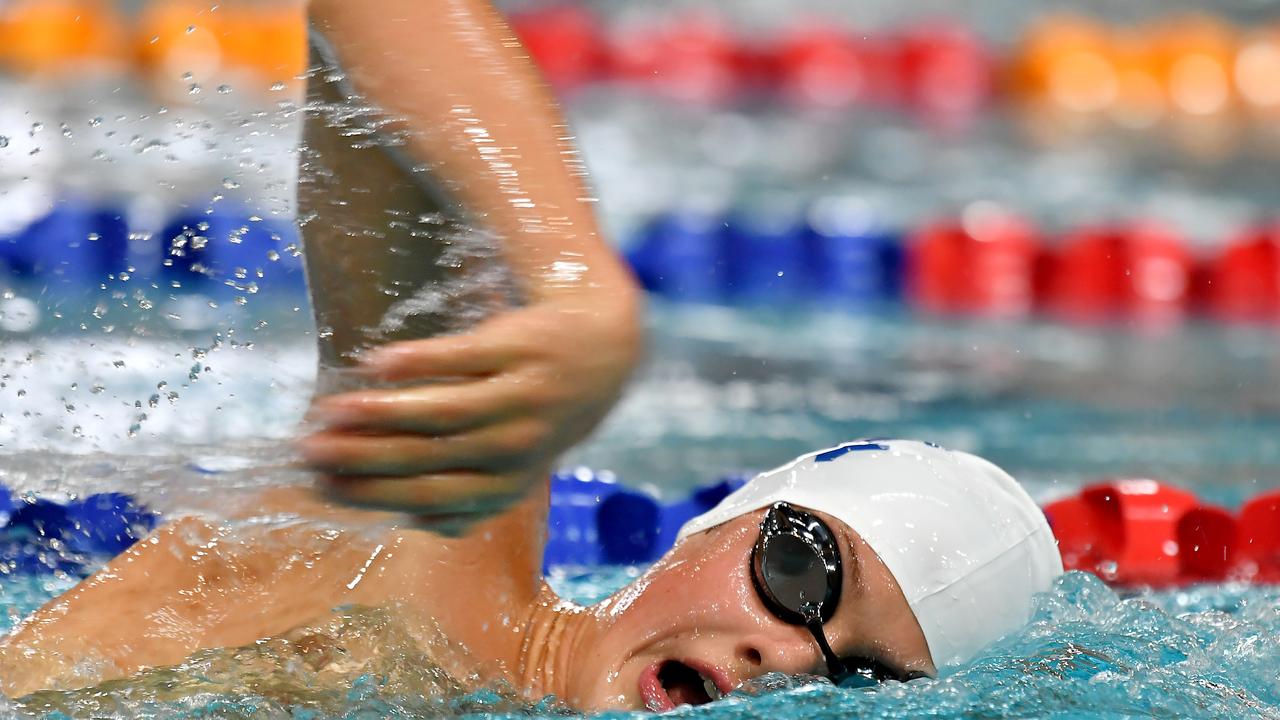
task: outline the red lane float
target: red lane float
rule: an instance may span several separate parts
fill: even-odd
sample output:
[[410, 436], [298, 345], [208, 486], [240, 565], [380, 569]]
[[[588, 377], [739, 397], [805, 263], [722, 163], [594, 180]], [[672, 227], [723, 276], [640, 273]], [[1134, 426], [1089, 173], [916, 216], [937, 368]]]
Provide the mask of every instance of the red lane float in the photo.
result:
[[984, 213], [979, 217], [969, 217], [958, 223], [939, 223], [924, 228], [911, 239], [907, 257], [907, 291], [919, 306], [928, 311], [943, 313], [965, 313], [990, 316], [1019, 317], [1029, 314], [1034, 301], [1033, 281], [1040, 244], [1031, 225], [1018, 217], [998, 212]]
[[1280, 490], [1257, 497], [1245, 505], [1237, 516], [1224, 509], [1202, 504], [1193, 494], [1149, 479], [1124, 479], [1085, 487], [1079, 494], [1050, 503], [1043, 509], [1056, 536], [1066, 569], [1091, 572], [1114, 584], [1165, 587], [1186, 583], [1237, 580], [1280, 583]]
[[950, 24], [931, 24], [910, 29], [900, 38], [901, 105], [915, 111], [931, 126], [946, 130], [966, 127], [977, 118], [993, 97], [996, 73], [996, 60], [976, 35], [961, 26]]
[[1215, 318], [1229, 322], [1266, 323], [1280, 319], [1280, 224], [1269, 227], [1247, 230], [1230, 242], [1224, 251], [1207, 264], [1200, 289], [1206, 311]]
[[1237, 546], [1240, 566], [1245, 576], [1260, 582], [1280, 583], [1280, 491], [1273, 491], [1253, 499], [1244, 505], [1240, 513]]
[[736, 96], [743, 87], [744, 54], [727, 24], [712, 13], [690, 13], [683, 17], [655, 19], [639, 28], [616, 33], [612, 43], [610, 64], [614, 77], [637, 86], [650, 88], [659, 94], [672, 99], [686, 102], [715, 104], [725, 102]]
[[887, 104], [895, 83], [890, 55], [876, 46], [874, 39], [856, 40], [841, 30], [826, 25], [793, 29], [784, 34], [772, 52], [776, 78], [785, 96], [803, 107], [843, 108], [867, 104]]
[[1210, 582], [1225, 579], [1231, 572], [1238, 559], [1235, 551], [1237, 543], [1238, 528], [1235, 518], [1225, 509], [1209, 506], [1201, 506], [1189, 510], [1178, 522], [1176, 539], [1179, 561], [1179, 579], [1184, 582]]
[[580, 6], [564, 4], [521, 13], [512, 17], [513, 28], [550, 83], [558, 90], [570, 91], [605, 78], [609, 53], [602, 28], [594, 13]]
[[1090, 323], [1128, 317], [1147, 324], [1167, 324], [1181, 320], [1188, 310], [1194, 262], [1182, 239], [1168, 229], [1151, 222], [1124, 226], [1084, 228], [1069, 235], [1061, 247], [1047, 255], [1040, 304], [1052, 315], [1068, 321]]
[[1132, 479], [1091, 486], [1084, 489], [1078, 496], [1053, 503], [1044, 509], [1059, 542], [1066, 568], [1094, 572], [1105, 579], [1123, 584], [1167, 585], [1176, 582], [1180, 573], [1177, 525], [1184, 514], [1198, 505], [1195, 496], [1148, 479]]

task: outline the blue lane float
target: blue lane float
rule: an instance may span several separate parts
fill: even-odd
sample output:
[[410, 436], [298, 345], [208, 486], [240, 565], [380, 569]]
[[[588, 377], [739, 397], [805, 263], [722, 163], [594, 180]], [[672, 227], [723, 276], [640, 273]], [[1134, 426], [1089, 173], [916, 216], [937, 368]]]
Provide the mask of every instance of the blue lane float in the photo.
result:
[[713, 214], [689, 211], [669, 213], [656, 217], [644, 227], [628, 258], [642, 284], [651, 291], [673, 299], [688, 302], [719, 303], [727, 298], [727, 250], [723, 218]]
[[9, 234], [0, 235], [0, 288], [12, 287], [55, 303], [128, 288], [118, 283], [131, 276], [137, 284], [158, 281], [174, 294], [198, 293], [221, 299], [240, 294], [301, 294], [306, 291], [298, 233], [292, 223], [255, 217], [244, 211], [195, 212], [177, 216], [152, 240], [134, 240], [126, 212], [120, 209], [66, 198], [46, 215]]
[[900, 300], [902, 291], [903, 259], [903, 237], [864, 217], [846, 217], [830, 209], [804, 216], [793, 213], [778, 214], [739, 212], [723, 215], [680, 211], [658, 215], [639, 232], [629, 248], [628, 259], [643, 286], [651, 292], [676, 301], [759, 306], [767, 304], [834, 304], [844, 308], [871, 308]]
[[157, 526], [160, 516], [124, 493], [102, 493], [63, 502], [48, 498], [30, 497], [16, 498], [5, 488], [0, 495], [0, 507], [6, 522], [0, 530], [0, 571], [21, 574], [36, 574], [59, 572], [82, 575], [127, 549]]
[[0, 237], [0, 263], [18, 284], [34, 288], [54, 302], [83, 296], [98, 291], [109, 276], [122, 272], [127, 268], [128, 242], [128, 227], [122, 211], [108, 207], [97, 207], [73, 201], [67, 201], [12, 235]]
[[306, 292], [301, 260], [297, 250], [301, 243], [292, 224], [277, 223], [261, 219], [249, 219], [238, 213], [196, 213], [176, 218], [162, 231], [161, 278], [178, 292], [194, 292], [217, 298], [268, 291]]
[[673, 545], [679, 528], [690, 519], [712, 508], [726, 496], [746, 482], [747, 476], [727, 476], [712, 484], [698, 488], [685, 497], [665, 502], [652, 493], [622, 485], [612, 473], [596, 473], [585, 468], [556, 473], [552, 479], [547, 541], [543, 567], [641, 564], [654, 561]]
[[755, 305], [769, 303], [791, 304], [802, 300], [813, 291], [805, 240], [808, 233], [802, 217], [790, 212], [756, 213], [739, 212], [730, 216], [725, 222], [727, 281], [723, 294], [731, 301]]

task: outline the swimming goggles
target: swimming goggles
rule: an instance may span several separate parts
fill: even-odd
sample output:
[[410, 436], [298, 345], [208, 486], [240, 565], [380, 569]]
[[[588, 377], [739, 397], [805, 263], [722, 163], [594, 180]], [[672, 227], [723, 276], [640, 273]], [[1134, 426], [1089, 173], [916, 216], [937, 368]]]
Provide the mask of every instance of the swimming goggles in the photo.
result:
[[832, 649], [822, 626], [835, 614], [841, 594], [843, 576], [841, 559], [836, 536], [826, 524], [813, 514], [782, 501], [771, 506], [760, 527], [760, 535], [753, 549], [751, 561], [752, 577], [756, 590], [768, 609], [784, 622], [805, 627], [811, 632], [823, 655], [831, 682], [844, 687], [862, 687], [893, 679], [904, 680], [923, 675], [919, 673], [902, 673], [874, 660], [862, 658], [839, 658]]

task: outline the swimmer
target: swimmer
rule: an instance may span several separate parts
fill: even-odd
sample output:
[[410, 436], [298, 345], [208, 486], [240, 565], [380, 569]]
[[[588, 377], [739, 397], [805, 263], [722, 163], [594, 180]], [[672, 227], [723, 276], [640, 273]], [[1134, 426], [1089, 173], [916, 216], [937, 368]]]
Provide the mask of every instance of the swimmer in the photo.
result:
[[[1011, 477], [984, 459], [914, 441], [879, 440], [852, 443], [810, 454], [756, 477], [712, 510], [686, 524], [675, 547], [632, 584], [593, 607], [578, 607], [557, 599], [536, 573], [546, 502], [523, 503], [453, 539], [321, 504], [301, 494], [270, 497], [261, 512], [289, 516], [257, 537], [242, 538], [197, 521], [181, 521], [144, 541], [26, 622], [0, 651], [0, 675], [10, 697], [45, 687], [74, 687], [180, 660], [201, 647], [248, 645], [304, 622], [321, 623], [335, 606], [357, 604], [387, 608], [403, 617], [411, 635], [434, 652], [431, 660], [458, 678], [509, 685], [532, 699], [552, 694], [578, 709], [665, 709], [712, 701], [764, 672], [823, 675], [845, 685], [914, 679], [967, 659], [1029, 619], [1035, 593], [1048, 590], [1063, 568], [1044, 515]], [[433, 641], [442, 632], [458, 651]]]
[[[677, 545], [631, 585], [597, 606], [579, 608], [556, 597], [540, 576], [550, 469], [559, 453], [586, 435], [614, 403], [640, 353], [640, 297], [622, 263], [600, 238], [570, 142], [554, 104], [495, 9], [480, 0], [350, 2], [313, 0], [311, 14], [360, 91], [410, 127], [408, 147], [454, 180], [459, 198], [502, 237], [503, 256], [522, 282], [526, 303], [461, 335], [391, 344], [364, 359], [369, 377], [401, 384], [397, 389], [358, 391], [316, 400], [314, 416], [323, 427], [302, 440], [302, 454], [323, 479], [321, 492], [300, 486], [227, 501], [220, 516], [182, 518], [156, 532], [26, 620], [0, 644], [0, 688], [11, 698], [50, 688], [82, 688], [176, 664], [207, 649], [279, 647], [263, 638], [282, 639], [315, 672], [348, 678], [376, 665], [379, 648], [366, 637], [334, 636], [335, 613], [363, 607], [392, 617], [432, 665], [463, 687], [504, 684], [530, 699], [552, 695], [581, 710], [658, 709], [709, 701], [766, 672], [815, 673], [842, 682], [913, 678], [962, 661], [1026, 620], [1034, 593], [1047, 589], [1062, 567], [1041, 513], [1006, 474], [978, 458], [908, 441], [859, 443], [806, 456], [758, 478], [683, 529]], [[432, 531], [434, 520], [490, 510], [456, 535]]]

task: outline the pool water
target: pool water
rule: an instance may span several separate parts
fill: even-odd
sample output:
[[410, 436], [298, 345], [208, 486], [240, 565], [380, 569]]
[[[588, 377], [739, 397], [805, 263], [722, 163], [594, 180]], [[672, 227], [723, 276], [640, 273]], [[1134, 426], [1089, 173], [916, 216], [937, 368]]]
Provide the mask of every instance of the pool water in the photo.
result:
[[[1191, 489], [1210, 501], [1232, 506], [1280, 481], [1280, 339], [1270, 331], [1193, 326], [1159, 333], [1124, 327], [1077, 329], [1038, 324], [952, 323], [891, 314], [862, 317], [665, 307], [654, 307], [652, 357], [614, 416], [565, 462], [615, 470], [624, 481], [673, 496], [724, 473], [767, 468], [808, 450], [867, 435], [917, 437], [988, 456], [1025, 481], [1037, 499], [1047, 502], [1102, 477], [1150, 475]], [[128, 489], [166, 513], [215, 510], [236, 492], [303, 480], [283, 449], [307, 403], [314, 357], [306, 330], [275, 330], [232, 344], [182, 338], [43, 337], [1, 346], [0, 483], [48, 495]], [[1090, 576], [1072, 573], [1043, 597], [1033, 623], [942, 678], [857, 690], [835, 688], [817, 678], [763, 677], [723, 701], [674, 713], [713, 718], [1127, 718], [1131, 717], [1280, 718], [1280, 588], [1227, 585], [1118, 592]], [[265, 675], [290, 692], [269, 691], [234, 672], [220, 684], [209, 680], [228, 657], [209, 656], [145, 679], [71, 693], [46, 693], [7, 710], [14, 714], [57, 717], [562, 717], [573, 714], [553, 702], [521, 702], [500, 688], [430, 700], [420, 691], [435, 679], [413, 663], [414, 648], [402, 647], [390, 668], [317, 689], [301, 677]], [[0, 577], [5, 626], [74, 584], [76, 576]], [[637, 575], [639, 568], [559, 568], [550, 577], [561, 594], [583, 601], [599, 599]], [[359, 632], [395, 634], [377, 617], [346, 618]]]

